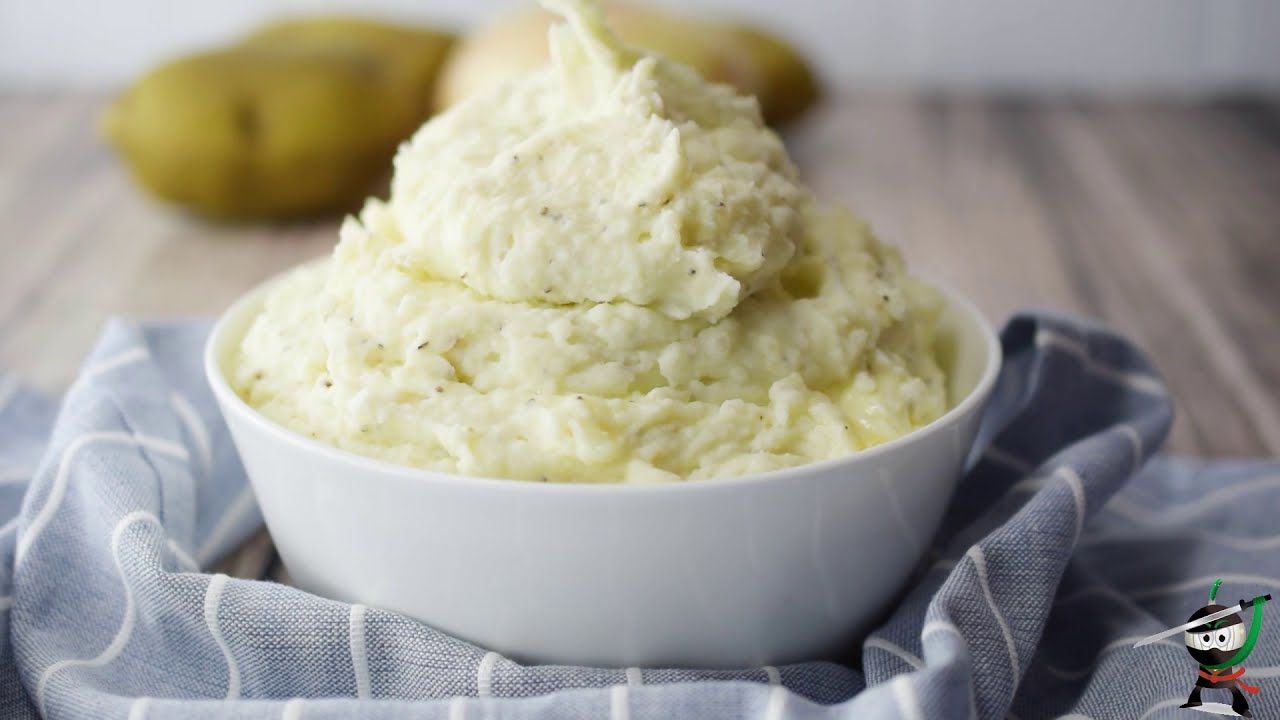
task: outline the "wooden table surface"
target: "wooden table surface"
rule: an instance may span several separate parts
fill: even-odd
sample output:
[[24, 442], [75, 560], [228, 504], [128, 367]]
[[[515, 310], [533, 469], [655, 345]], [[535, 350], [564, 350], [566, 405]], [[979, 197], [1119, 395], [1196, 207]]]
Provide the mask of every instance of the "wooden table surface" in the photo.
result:
[[[1166, 377], [1180, 407], [1170, 446], [1181, 452], [1210, 455], [1280, 455], [1280, 101], [1255, 100], [1210, 104], [1107, 102], [1044, 102], [958, 98], [867, 97], [832, 101], [786, 134], [794, 157], [820, 196], [847, 204], [903, 249], [913, 267], [968, 294], [996, 321], [1022, 307], [1052, 308], [1106, 319], [1146, 348]], [[216, 227], [144, 198], [93, 132], [100, 96], [0, 93], [0, 367], [53, 392], [66, 385], [108, 315], [173, 316], [214, 314], [247, 288], [304, 258], [324, 254], [336, 240], [336, 220], [282, 226]]]

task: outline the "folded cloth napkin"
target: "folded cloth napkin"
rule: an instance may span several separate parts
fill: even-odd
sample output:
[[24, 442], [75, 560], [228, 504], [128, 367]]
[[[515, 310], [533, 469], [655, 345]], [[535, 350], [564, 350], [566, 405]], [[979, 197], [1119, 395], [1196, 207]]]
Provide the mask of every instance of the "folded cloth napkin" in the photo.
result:
[[[1196, 667], [1177, 637], [1134, 650], [1137, 638], [1180, 623], [1204, 603], [1214, 579], [1225, 580], [1220, 596], [1234, 600], [1280, 589], [1280, 464], [1273, 462], [1199, 462], [1158, 458], [1139, 471], [1168, 431], [1172, 402], [1152, 367], [1130, 343], [1103, 328], [1057, 316], [1023, 314], [1002, 332], [1006, 363], [968, 469], [928, 554], [894, 612], [843, 663], [821, 662], [717, 672], [655, 668], [611, 669], [521, 665], [393, 613], [326, 600], [286, 586], [200, 572], [255, 531], [262, 519], [202, 375], [199, 355], [208, 324], [112, 322], [60, 404], [8, 380], [0, 396], [0, 606], [0, 716], [69, 718], [340, 717], [551, 718], [1037, 718], [1064, 715], [1140, 719], [1174, 715], [1196, 680]], [[1267, 628], [1251, 659], [1247, 679], [1264, 687], [1252, 700], [1258, 717], [1280, 716], [1280, 628]]]

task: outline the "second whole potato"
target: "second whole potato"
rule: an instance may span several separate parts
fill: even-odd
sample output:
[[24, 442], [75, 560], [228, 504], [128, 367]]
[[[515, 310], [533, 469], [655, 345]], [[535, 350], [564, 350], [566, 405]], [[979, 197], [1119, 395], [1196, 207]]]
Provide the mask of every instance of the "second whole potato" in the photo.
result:
[[[817, 76], [803, 57], [783, 40], [754, 26], [698, 20], [643, 6], [608, 1], [603, 5], [609, 22], [623, 40], [694, 68], [707, 80], [733, 85], [741, 92], [758, 97], [766, 121], [778, 126], [799, 116], [815, 103], [821, 93]], [[556, 16], [533, 5], [501, 16], [470, 33], [450, 50], [435, 86], [435, 109], [439, 111], [476, 92], [506, 82], [544, 65], [548, 59], [546, 33]]]

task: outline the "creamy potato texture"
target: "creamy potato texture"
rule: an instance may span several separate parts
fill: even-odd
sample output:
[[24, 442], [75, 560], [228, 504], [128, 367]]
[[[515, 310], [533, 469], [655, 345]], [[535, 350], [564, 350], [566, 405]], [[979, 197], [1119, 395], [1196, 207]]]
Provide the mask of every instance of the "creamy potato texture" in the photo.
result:
[[389, 201], [370, 200], [358, 217], [345, 220], [333, 257], [293, 272], [273, 288], [234, 361], [233, 383], [243, 398], [269, 417], [307, 436], [368, 456], [451, 473], [553, 482], [665, 482], [747, 474], [842, 456], [904, 434], [946, 411], [946, 387], [934, 349], [938, 297], [907, 273], [897, 253], [846, 210], [821, 206], [800, 183], [779, 139], [763, 125], [755, 100], [702, 81], [692, 70], [620, 45], [593, 7], [580, 0], [546, 0], [568, 20], [551, 31], [552, 64], [514, 84], [465, 101], [427, 123], [398, 153]]

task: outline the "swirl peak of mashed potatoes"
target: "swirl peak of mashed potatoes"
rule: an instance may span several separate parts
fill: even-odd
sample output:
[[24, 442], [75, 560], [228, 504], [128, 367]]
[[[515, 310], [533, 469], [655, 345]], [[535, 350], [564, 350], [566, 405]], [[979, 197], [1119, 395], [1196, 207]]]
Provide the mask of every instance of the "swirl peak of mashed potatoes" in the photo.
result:
[[621, 302], [653, 308], [674, 319], [695, 316], [716, 320], [731, 312], [741, 299], [769, 282], [793, 256], [800, 235], [799, 208], [803, 195], [778, 137], [762, 125], [757, 103], [725, 86], [706, 85], [691, 69], [645, 56], [618, 43], [592, 5], [564, 1], [548, 4], [566, 14], [570, 22], [550, 30], [552, 67], [518, 84], [474, 98], [425, 125], [396, 159], [391, 203], [405, 240], [394, 252], [402, 263], [439, 277], [455, 279], [483, 296], [514, 302], [558, 303]]
[[239, 393], [262, 413], [305, 435], [364, 455], [445, 472], [517, 479], [580, 482], [659, 482], [753, 473], [838, 457], [909, 432], [946, 410], [946, 389], [934, 349], [936, 294], [907, 274], [898, 255], [848, 212], [819, 206], [801, 185], [778, 137], [764, 126], [755, 100], [703, 81], [690, 69], [621, 45], [586, 0], [544, 0], [568, 20], [550, 31], [552, 63], [511, 85], [475, 96], [428, 122], [398, 153], [389, 201], [370, 200], [357, 218], [347, 218], [332, 258], [294, 271], [275, 287], [243, 341], [231, 378]]

